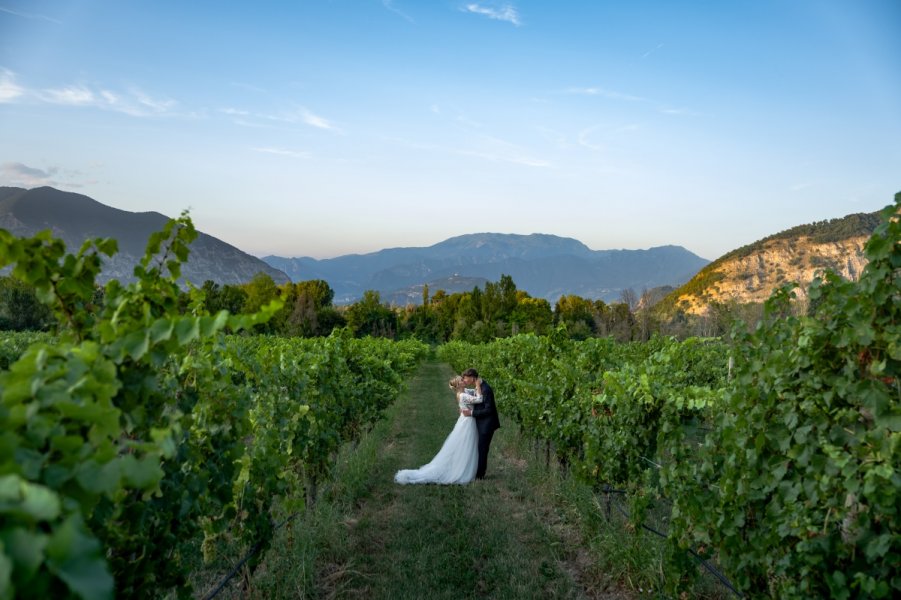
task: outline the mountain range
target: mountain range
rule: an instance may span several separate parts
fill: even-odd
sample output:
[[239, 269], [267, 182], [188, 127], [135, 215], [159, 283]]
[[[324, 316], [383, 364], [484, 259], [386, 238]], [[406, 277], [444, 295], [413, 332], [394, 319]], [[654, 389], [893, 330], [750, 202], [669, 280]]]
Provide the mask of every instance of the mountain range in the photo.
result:
[[[577, 240], [548, 234], [519, 235], [492, 233], [475, 233], [454, 237], [428, 247], [391, 248], [367, 254], [353, 254], [327, 259], [270, 257], [257, 258], [202, 232], [192, 244], [189, 261], [182, 269], [183, 278], [199, 285], [210, 279], [220, 284], [243, 284], [262, 271], [279, 283], [317, 279], [325, 280], [335, 292], [335, 304], [353, 303], [368, 290], [378, 291], [383, 301], [401, 305], [421, 303], [425, 284], [431, 291], [464, 292], [509, 274], [519, 289], [554, 303], [563, 294], [610, 302], [621, 300], [623, 291], [648, 292], [651, 299], [661, 298], [656, 309], [666, 314], [676, 312], [703, 313], [711, 302], [761, 302], [782, 283], [794, 280], [804, 286], [823, 268], [829, 268], [849, 279], [856, 279], [867, 262], [862, 248], [879, 221], [879, 212], [861, 213], [791, 228], [730, 252], [711, 262], [679, 246], [664, 246], [641, 250], [592, 250]], [[119, 253], [107, 261], [100, 282], [115, 278], [128, 282], [152, 232], [161, 230], [169, 218], [156, 212], [135, 213], [112, 208], [80, 194], [43, 187], [31, 189], [0, 187], [0, 227], [20, 236], [30, 236], [46, 228], [65, 241], [70, 252], [75, 252], [86, 238], [111, 237], [119, 241]]]
[[399, 304], [421, 303], [423, 283], [432, 290], [443, 289], [448, 292], [469, 291], [473, 286], [460, 290], [460, 277], [497, 282], [502, 275], [509, 275], [519, 288], [538, 298], [544, 298], [553, 303], [563, 295], [577, 295], [587, 299], [619, 300], [624, 290], [630, 288], [639, 293], [643, 290], [667, 285], [674, 286], [684, 283], [709, 262], [679, 246], [664, 246], [641, 250], [591, 250], [578, 240], [546, 234], [523, 234], [475, 233], [454, 237], [428, 247], [393, 248], [362, 255], [347, 255], [329, 259], [264, 257], [264, 261], [288, 274], [294, 280], [325, 279], [334, 290], [336, 303], [352, 302], [368, 290], [378, 290], [383, 299]]

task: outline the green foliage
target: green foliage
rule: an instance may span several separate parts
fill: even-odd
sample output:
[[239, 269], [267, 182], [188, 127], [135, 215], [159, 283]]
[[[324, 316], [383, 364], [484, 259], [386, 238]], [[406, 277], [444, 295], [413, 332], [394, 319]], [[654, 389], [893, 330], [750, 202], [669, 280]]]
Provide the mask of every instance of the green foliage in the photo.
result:
[[51, 311], [39, 301], [33, 287], [22, 282], [13, 277], [0, 277], [0, 330], [24, 331], [29, 330], [33, 331], [48, 330], [53, 323]]
[[44, 231], [29, 239], [17, 239], [5, 230], [0, 230], [0, 266], [13, 265], [12, 276], [33, 288], [39, 301], [49, 307], [59, 323], [78, 339], [90, 328], [96, 308], [93, 302], [95, 297], [95, 279], [101, 268], [101, 253], [110, 256], [116, 252], [118, 246], [114, 240], [104, 239], [86, 240], [76, 255], [66, 254], [63, 242], [52, 237], [50, 231]]
[[39, 342], [52, 343], [53, 339], [49, 333], [28, 331], [18, 332], [12, 332], [6, 331], [0, 333], [0, 370], [7, 370], [11, 364], [18, 360], [31, 345]]
[[[208, 279], [199, 290], [202, 294], [200, 304], [212, 315], [224, 309], [233, 315], [246, 310], [252, 311], [277, 299], [283, 302], [282, 308], [275, 312], [269, 320], [254, 327], [256, 333], [308, 337], [328, 336], [334, 329], [343, 327], [347, 324], [343, 316], [332, 304], [334, 292], [324, 280], [311, 280], [277, 286], [270, 276], [260, 273], [244, 285], [220, 285]], [[192, 302], [183, 295], [181, 301], [186, 305]]]
[[858, 282], [848, 282], [831, 273], [811, 285], [812, 314], [801, 317], [790, 316], [791, 287], [780, 290], [767, 302], [765, 319], [753, 333], [738, 332], [735, 380], [696, 468], [673, 471], [670, 489], [677, 498], [674, 539], [680, 544], [712, 545], [740, 588], [757, 597], [891, 597], [901, 590], [897, 566], [901, 560], [901, 472], [899, 462], [901, 431], [901, 230], [896, 205], [883, 211], [883, 221], [865, 247], [869, 263]]
[[[608, 338], [592, 338], [577, 342], [571, 341], [565, 328], [558, 328], [552, 336], [521, 335], [481, 345], [452, 342], [439, 347], [439, 355], [457, 368], [475, 365], [495, 389], [503, 410], [533, 436], [552, 444], [558, 456], [591, 482], [621, 483], [627, 478], [622, 466], [637, 456], [654, 457], [661, 420], [664, 416], [678, 422], [687, 418], [681, 411], [697, 411], [705, 405], [697, 397], [704, 397], [724, 382], [727, 361], [723, 344], [657, 338], [646, 344], [619, 344]], [[672, 414], [661, 412], [660, 406], [670, 404], [675, 390], [685, 399]], [[653, 415], [647, 409], [648, 401], [657, 406]]]
[[223, 310], [227, 311], [231, 314], [237, 314], [243, 312], [243, 307], [247, 299], [247, 294], [242, 287], [231, 285], [220, 285], [210, 280], [204, 282], [201, 288], [204, 295], [204, 305], [207, 312], [211, 314], [215, 314]]
[[378, 292], [371, 290], [364, 293], [363, 299], [351, 306], [347, 312], [347, 323], [357, 336], [372, 336], [393, 338], [396, 334], [398, 326], [396, 313], [389, 307], [382, 303]]
[[275, 505], [295, 506], [310, 475], [328, 472], [328, 451], [353, 436], [380, 414], [376, 408], [361, 408], [367, 399], [379, 408], [396, 397], [401, 375], [427, 351], [421, 344], [381, 346], [340, 335], [305, 346], [277, 344], [252, 352], [242, 349], [242, 338], [225, 338], [223, 332], [247, 330], [266, 322], [282, 307], [276, 300], [250, 315], [206, 314], [201, 293], [191, 294], [187, 306], [176, 282], [196, 232], [186, 214], [149, 238], [146, 254], [135, 269], [136, 281], [128, 286], [109, 281], [98, 306], [95, 281], [100, 268], [99, 253], [112, 254], [115, 242], [91, 239], [74, 257], [46, 232], [30, 239], [17, 239], [0, 230], [0, 266], [13, 264], [13, 275], [31, 285], [61, 326], [51, 346], [46, 336], [39, 337], [23, 351], [13, 343], [0, 345], [18, 353], [0, 376], [0, 598], [66, 598], [154, 597], [174, 588], [182, 598], [191, 595], [186, 575], [196, 566], [200, 549], [211, 559], [219, 541], [226, 537], [239, 547], [268, 541]]
[[440, 330], [439, 317], [436, 311], [428, 303], [406, 310], [401, 319], [402, 326], [404, 333], [423, 341], [431, 343], [438, 343], [444, 340]]
[[762, 322], [750, 332], [739, 322], [730, 345], [710, 340], [655, 338], [645, 344], [616, 344], [610, 340], [571, 341], [565, 328], [545, 337], [521, 336], [479, 345], [452, 342], [439, 347], [439, 355], [459, 369], [474, 365], [493, 385], [500, 410], [549, 447], [575, 475], [603, 490], [608, 483], [629, 491], [633, 523], [636, 527], [662, 510], [656, 500], [668, 498], [668, 572], [663, 583], [673, 597], [689, 593], [698, 568], [686, 550], [717, 561], [742, 594], [755, 598], [889, 598], [901, 593], [901, 533], [901, 272], [901, 193], [866, 245], [868, 265], [857, 283], [827, 273], [810, 287], [810, 313], [798, 317], [791, 305], [792, 287], [781, 288], [766, 304]]
[[524, 333], [546, 334], [553, 328], [554, 314], [549, 303], [543, 299], [531, 298], [525, 291], [518, 290], [510, 275], [502, 275], [498, 282], [486, 282], [484, 290], [476, 286], [471, 292], [449, 294], [439, 289], [420, 306], [406, 308], [401, 311], [398, 325], [400, 337], [412, 336], [435, 343], [459, 340], [477, 343]]
[[554, 309], [555, 320], [557, 324], [565, 324], [570, 331], [576, 330], [583, 333], [575, 335], [576, 339], [585, 339], [593, 333], [596, 327], [594, 305], [591, 301], [574, 295], [564, 295], [559, 298]]
[[286, 305], [284, 309], [288, 314], [282, 321], [281, 331], [289, 335], [295, 335], [304, 337], [327, 336], [335, 329], [345, 326], [345, 320], [332, 306], [334, 292], [324, 280], [309, 280], [292, 284], [287, 284]]
[[553, 325], [554, 315], [549, 302], [542, 298], [532, 298], [523, 292], [518, 298], [516, 306], [511, 313], [510, 320], [516, 329], [512, 333], [533, 333], [537, 335], [544, 335], [550, 333]]

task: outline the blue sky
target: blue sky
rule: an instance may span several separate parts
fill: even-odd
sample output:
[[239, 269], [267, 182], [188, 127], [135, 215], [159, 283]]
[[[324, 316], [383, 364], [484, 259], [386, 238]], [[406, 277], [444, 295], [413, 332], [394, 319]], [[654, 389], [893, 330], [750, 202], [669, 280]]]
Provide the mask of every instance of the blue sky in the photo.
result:
[[401, 246], [428, 246], [453, 236], [472, 232], [545, 233], [576, 238], [595, 250], [680, 245], [708, 259], [794, 225], [880, 209], [901, 189], [901, 4], [896, 0], [539, 1], [309, 0], [236, 3], [216, 1], [0, 0], [0, 185], [53, 187], [83, 193], [116, 208], [176, 215], [188, 208], [198, 228], [255, 255], [331, 257]]

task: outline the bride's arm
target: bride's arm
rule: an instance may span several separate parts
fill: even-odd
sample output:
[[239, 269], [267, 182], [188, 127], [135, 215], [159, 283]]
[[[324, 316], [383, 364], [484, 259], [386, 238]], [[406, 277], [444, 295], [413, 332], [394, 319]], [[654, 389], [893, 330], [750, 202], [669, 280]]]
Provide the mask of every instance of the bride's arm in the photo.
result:
[[481, 398], [477, 398], [476, 396], [469, 394], [465, 392], [460, 392], [458, 395], [459, 402], [458, 405], [460, 409], [462, 414], [466, 416], [471, 416], [472, 407], [473, 403], [477, 401], [481, 401]]
[[483, 402], [482, 396], [478, 394], [471, 394], [466, 392], [462, 392], [460, 397], [467, 403], [471, 405], [476, 404]]
[[479, 395], [470, 394], [465, 392], [460, 392], [459, 397], [460, 401], [469, 404], [477, 404], [483, 402], [483, 396]]

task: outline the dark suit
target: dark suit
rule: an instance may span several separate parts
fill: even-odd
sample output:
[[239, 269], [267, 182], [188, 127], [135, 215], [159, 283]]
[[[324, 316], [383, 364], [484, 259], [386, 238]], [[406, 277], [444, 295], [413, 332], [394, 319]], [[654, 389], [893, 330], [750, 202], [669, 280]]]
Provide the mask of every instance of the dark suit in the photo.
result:
[[487, 468], [487, 457], [491, 441], [495, 431], [500, 427], [500, 423], [495, 403], [493, 389], [482, 379], [479, 392], [482, 397], [482, 402], [473, 405], [472, 412], [478, 433], [478, 465], [475, 479], [483, 479]]

